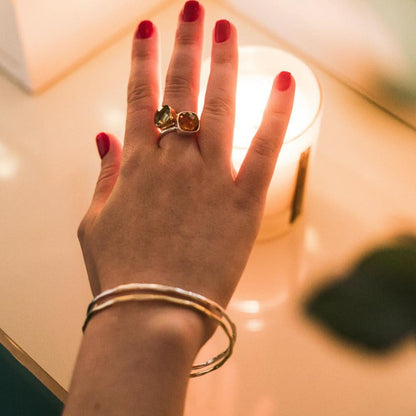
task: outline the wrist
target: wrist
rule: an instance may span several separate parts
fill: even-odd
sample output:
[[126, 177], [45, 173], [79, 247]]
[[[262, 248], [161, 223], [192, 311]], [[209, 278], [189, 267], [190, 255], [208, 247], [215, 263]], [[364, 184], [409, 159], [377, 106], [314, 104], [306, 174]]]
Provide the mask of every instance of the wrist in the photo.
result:
[[133, 347], [135, 343], [142, 345], [144, 340], [150, 345], [162, 345], [170, 349], [169, 353], [173, 353], [177, 350], [183, 352], [184, 358], [191, 359], [191, 364], [199, 350], [208, 338], [207, 327], [211, 324], [207, 318], [195, 311], [183, 307], [157, 302], [128, 302], [121, 304], [117, 304], [98, 313], [92, 317], [85, 331], [93, 332], [101, 337], [110, 338], [120, 343], [127, 342]]
[[[133, 409], [151, 407], [154, 415], [181, 414], [190, 371], [203, 337], [203, 324], [197, 314], [167, 305], [150, 303], [127, 303], [115, 305], [96, 314], [91, 320], [86, 328], [72, 382], [70, 399], [67, 405], [67, 414], [94, 414], [100, 408], [105, 415], [105, 409], [126, 407], [130, 409], [122, 414], [137, 414]], [[177, 398], [172, 406], [173, 397]]]
[[[201, 295], [180, 288], [151, 283], [131, 283], [121, 285], [103, 292], [95, 297], [88, 307], [87, 316], [83, 328], [83, 332], [92, 317], [101, 312], [120, 304], [138, 302], [140, 306], [133, 306], [135, 311], [132, 315], [137, 317], [137, 311], [141, 311], [141, 316], [135, 324], [139, 329], [139, 334], [150, 331], [150, 335], [155, 338], [158, 345], [172, 345], [175, 349], [175, 343], [180, 346], [180, 351], [196, 352], [213, 333], [218, 325], [224, 330], [229, 342], [228, 347], [219, 354], [202, 363], [193, 365], [189, 377], [197, 377], [217, 369], [225, 363], [232, 353], [236, 338], [236, 329], [235, 325], [221, 306], [213, 301]], [[130, 318], [124, 333], [129, 334], [131, 329]], [[207, 318], [212, 322], [202, 322], [202, 316]], [[143, 338], [139, 335], [137, 341], [142, 342]], [[113, 319], [118, 316], [113, 312]], [[150, 304], [151, 309], [146, 308]]]

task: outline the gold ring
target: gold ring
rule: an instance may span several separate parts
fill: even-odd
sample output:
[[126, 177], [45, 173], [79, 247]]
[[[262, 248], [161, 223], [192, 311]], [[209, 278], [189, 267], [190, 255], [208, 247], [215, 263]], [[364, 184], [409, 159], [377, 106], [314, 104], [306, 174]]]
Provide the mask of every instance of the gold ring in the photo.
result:
[[200, 127], [200, 123], [198, 115], [194, 112], [190, 111], [184, 111], [177, 113], [173, 108], [168, 105], [164, 105], [155, 112], [154, 120], [155, 126], [161, 130], [161, 136], [171, 132], [175, 131], [181, 134], [192, 134], [198, 132]]

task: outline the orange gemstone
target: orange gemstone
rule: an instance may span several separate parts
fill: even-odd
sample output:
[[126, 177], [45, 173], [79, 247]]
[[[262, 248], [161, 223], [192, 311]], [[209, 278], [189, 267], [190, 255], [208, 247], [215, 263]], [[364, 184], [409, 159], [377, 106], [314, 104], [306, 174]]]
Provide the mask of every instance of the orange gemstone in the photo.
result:
[[192, 112], [181, 112], [178, 116], [178, 127], [182, 130], [186, 132], [194, 132], [198, 131], [199, 127], [199, 120], [198, 115]]

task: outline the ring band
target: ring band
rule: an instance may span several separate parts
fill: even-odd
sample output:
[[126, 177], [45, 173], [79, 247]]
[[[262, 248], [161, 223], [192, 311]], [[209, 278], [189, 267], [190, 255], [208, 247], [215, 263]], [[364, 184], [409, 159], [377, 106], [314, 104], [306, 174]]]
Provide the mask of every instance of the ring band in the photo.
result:
[[171, 132], [176, 132], [178, 130], [176, 126], [174, 126], [172, 127], [166, 128], [161, 130], [160, 133], [159, 138], [160, 138], [167, 134]]
[[177, 131], [175, 132], [182, 134], [192, 134], [198, 132], [200, 127], [200, 123], [198, 115], [194, 112], [190, 111], [184, 111], [177, 113], [173, 108], [168, 105], [164, 105], [155, 112], [154, 121], [155, 125], [160, 131], [160, 137], [171, 132]]

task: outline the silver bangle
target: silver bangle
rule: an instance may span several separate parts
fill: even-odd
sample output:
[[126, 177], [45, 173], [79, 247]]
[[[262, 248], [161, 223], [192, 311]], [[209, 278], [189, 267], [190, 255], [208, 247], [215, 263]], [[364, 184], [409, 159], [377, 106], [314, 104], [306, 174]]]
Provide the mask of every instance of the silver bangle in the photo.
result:
[[229, 345], [223, 352], [201, 364], [193, 365], [191, 370], [190, 377], [196, 377], [210, 372], [222, 366], [232, 354], [236, 339], [236, 326], [228, 316], [223, 308], [215, 302], [201, 295], [178, 288], [156, 284], [136, 283], [121, 285], [113, 289], [107, 290], [98, 295], [88, 306], [86, 319], [82, 329], [84, 331], [89, 321], [94, 314], [115, 304], [124, 302], [137, 301], [164, 301], [187, 307], [195, 310], [207, 316], [217, 322], [224, 331], [229, 341]]

